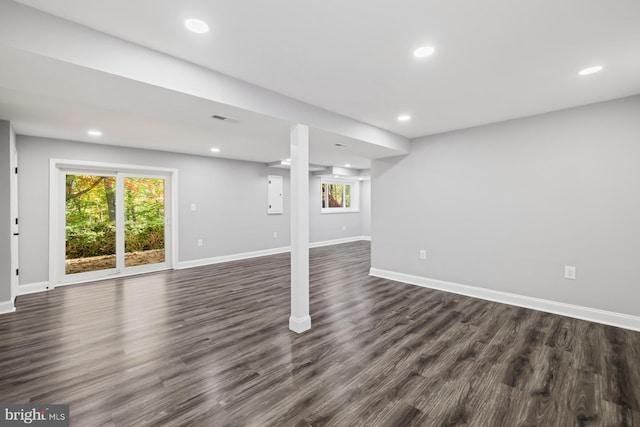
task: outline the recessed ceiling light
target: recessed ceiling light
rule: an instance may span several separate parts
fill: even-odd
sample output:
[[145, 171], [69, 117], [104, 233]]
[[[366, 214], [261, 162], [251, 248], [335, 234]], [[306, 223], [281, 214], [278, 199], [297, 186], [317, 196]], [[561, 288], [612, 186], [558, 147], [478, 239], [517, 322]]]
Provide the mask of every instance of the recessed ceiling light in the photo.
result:
[[348, 168], [352, 167], [351, 166], [351, 164], [345, 164], [344, 166]]
[[409, 115], [399, 115], [397, 119], [402, 122], [409, 121], [411, 118], [411, 116]]
[[210, 151], [215, 153], [220, 152], [220, 149], [218, 148], [211, 148]]
[[424, 58], [432, 55], [435, 51], [434, 47], [428, 46], [424, 46], [415, 50], [413, 54], [417, 58]]
[[596, 73], [602, 70], [603, 68], [602, 66], [598, 65], [596, 66], [594, 66], [586, 68], [581, 70], [578, 74], [582, 76]]
[[339, 178], [339, 176], [338, 175], [334, 175], [334, 178]]
[[88, 134], [91, 136], [97, 137], [102, 136], [102, 132], [100, 130], [94, 129], [92, 129], [88, 131]]
[[192, 18], [190, 19], [186, 19], [184, 22], [185, 27], [191, 31], [198, 34], [203, 34], [208, 32], [209, 28], [208, 24], [201, 20]]
[[291, 162], [291, 158], [288, 158], [284, 160], [287, 162]]

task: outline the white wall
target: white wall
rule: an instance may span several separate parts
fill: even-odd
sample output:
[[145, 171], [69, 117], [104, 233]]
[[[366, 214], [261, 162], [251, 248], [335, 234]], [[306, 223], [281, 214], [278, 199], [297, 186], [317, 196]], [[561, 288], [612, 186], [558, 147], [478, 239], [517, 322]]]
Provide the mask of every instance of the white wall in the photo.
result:
[[[413, 142], [408, 156], [373, 161], [372, 170], [372, 267], [385, 270], [638, 316], [640, 312], [640, 142], [640, 95], [618, 100], [423, 138]], [[565, 265], [577, 266], [577, 281], [563, 279]], [[427, 249], [427, 260], [421, 261], [418, 255], [420, 249]]]
[[[49, 158], [55, 158], [173, 168], [179, 169], [179, 261], [188, 261], [289, 246], [290, 242], [289, 213], [289, 171], [269, 168], [259, 163], [187, 155], [163, 152], [57, 140], [19, 135], [17, 139], [20, 172], [19, 191], [19, 203], [21, 218], [20, 255], [21, 285], [48, 281], [48, 231]], [[315, 215], [321, 208], [311, 207], [310, 242], [337, 239], [332, 217], [342, 215]], [[284, 215], [267, 215], [267, 175], [282, 175], [284, 179]], [[338, 237], [360, 236], [360, 214], [350, 214], [347, 232]], [[320, 189], [311, 177], [311, 199]], [[198, 239], [204, 239], [204, 247], [195, 246]], [[197, 212], [190, 211], [191, 202], [196, 204]], [[272, 237], [275, 231], [279, 237]]]

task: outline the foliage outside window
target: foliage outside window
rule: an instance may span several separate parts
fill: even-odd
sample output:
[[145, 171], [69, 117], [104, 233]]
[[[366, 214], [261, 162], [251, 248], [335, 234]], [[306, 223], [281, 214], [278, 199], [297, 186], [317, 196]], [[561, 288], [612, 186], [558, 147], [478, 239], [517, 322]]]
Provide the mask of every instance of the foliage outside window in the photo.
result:
[[[116, 176], [100, 176], [67, 174], [66, 182], [66, 259], [72, 259], [116, 254]], [[164, 179], [140, 178], [127, 178], [125, 180], [125, 252], [164, 249]]]
[[323, 179], [321, 184], [322, 204], [321, 204], [323, 213], [353, 212], [358, 212], [357, 195], [357, 189], [358, 181], [327, 180]]

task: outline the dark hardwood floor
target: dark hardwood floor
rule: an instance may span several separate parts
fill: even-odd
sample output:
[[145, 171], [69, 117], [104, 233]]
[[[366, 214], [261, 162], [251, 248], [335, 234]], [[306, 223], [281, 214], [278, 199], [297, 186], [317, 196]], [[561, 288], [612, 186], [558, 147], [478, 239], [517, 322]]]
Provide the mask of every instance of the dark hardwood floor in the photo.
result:
[[18, 297], [17, 312], [0, 316], [0, 400], [4, 403], [70, 403], [73, 426], [203, 425], [304, 426], [308, 425], [369, 426], [431, 425], [436, 426], [640, 426], [640, 333], [369, 277], [369, 243], [359, 242], [311, 250], [311, 306], [312, 330], [300, 335], [289, 331], [289, 254], [60, 288], [51, 292]]

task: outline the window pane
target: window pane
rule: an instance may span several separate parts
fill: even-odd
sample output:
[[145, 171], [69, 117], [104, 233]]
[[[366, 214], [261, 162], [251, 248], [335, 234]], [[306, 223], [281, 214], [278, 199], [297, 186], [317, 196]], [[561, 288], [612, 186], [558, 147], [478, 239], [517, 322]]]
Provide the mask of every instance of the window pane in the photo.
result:
[[329, 184], [329, 191], [328, 198], [330, 208], [338, 208], [343, 207], [343, 184]]
[[165, 227], [164, 178], [140, 178], [126, 177], [124, 181], [125, 193], [124, 207], [125, 215], [125, 266], [127, 267], [165, 262], [165, 246], [164, 241]]
[[344, 206], [347, 208], [351, 207], [350, 200], [350, 191], [351, 185], [344, 185], [345, 191], [345, 201]]
[[96, 176], [67, 174], [66, 179], [66, 243], [65, 274], [72, 274], [116, 268], [116, 228], [115, 224], [116, 208], [115, 177], [109, 176]]

